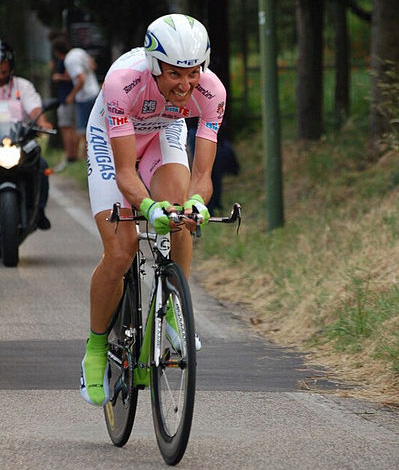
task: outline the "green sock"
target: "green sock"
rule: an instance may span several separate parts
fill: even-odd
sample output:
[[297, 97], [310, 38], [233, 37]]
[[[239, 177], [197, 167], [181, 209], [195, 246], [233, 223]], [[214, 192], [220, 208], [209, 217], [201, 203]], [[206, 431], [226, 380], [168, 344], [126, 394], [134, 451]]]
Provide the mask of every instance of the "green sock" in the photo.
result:
[[101, 333], [101, 334], [93, 332], [94, 331], [90, 330], [89, 339], [86, 347], [86, 351], [89, 348], [94, 350], [103, 349], [107, 344], [108, 338], [108, 334], [106, 333]]
[[92, 402], [99, 405], [103, 403], [105, 399], [105, 393], [103, 385], [104, 381], [104, 374], [107, 363], [107, 354], [108, 348], [107, 337], [107, 333], [103, 334], [97, 334], [91, 331], [90, 332], [89, 339], [86, 346], [86, 353], [83, 360], [85, 373], [87, 392]]

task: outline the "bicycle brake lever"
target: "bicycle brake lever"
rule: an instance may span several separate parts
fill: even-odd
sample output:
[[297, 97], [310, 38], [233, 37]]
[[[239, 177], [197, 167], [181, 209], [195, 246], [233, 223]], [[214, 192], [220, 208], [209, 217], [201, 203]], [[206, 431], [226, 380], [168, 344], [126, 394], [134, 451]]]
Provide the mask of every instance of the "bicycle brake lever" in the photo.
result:
[[241, 206], [239, 203], [235, 203], [233, 207], [232, 215], [232, 219], [233, 217], [238, 220], [237, 225], [237, 230], [236, 232], [238, 236], [240, 226], [241, 224], [241, 220], [242, 216], [241, 215]]
[[195, 220], [196, 220], [196, 237], [199, 238], [200, 238], [202, 234], [201, 229], [201, 222], [203, 218], [202, 216], [198, 214]]
[[180, 222], [180, 220], [176, 212], [172, 212], [170, 213], [166, 212], [166, 215], [168, 215], [169, 219], [173, 222], [177, 224], [181, 223]]
[[113, 208], [110, 214], [110, 217], [106, 218], [107, 221], [111, 223], [118, 222], [119, 222], [120, 218], [120, 203], [114, 203], [113, 206]]
[[116, 222], [115, 231], [116, 234], [119, 225], [120, 217], [120, 203], [114, 203], [113, 208], [110, 214], [110, 217], [106, 218], [106, 221], [112, 223]]

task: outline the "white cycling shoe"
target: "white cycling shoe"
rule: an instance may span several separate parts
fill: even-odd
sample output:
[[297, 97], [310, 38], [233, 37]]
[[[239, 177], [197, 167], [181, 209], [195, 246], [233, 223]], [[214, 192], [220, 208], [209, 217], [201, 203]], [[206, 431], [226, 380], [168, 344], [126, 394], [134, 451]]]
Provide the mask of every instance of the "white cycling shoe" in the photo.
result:
[[[169, 300], [165, 318], [166, 337], [175, 351], [180, 354], [181, 352], [181, 340], [178, 327], [175, 313], [175, 309], [181, 308], [178, 302], [173, 303]], [[200, 351], [202, 347], [201, 339], [197, 333], [195, 333], [195, 347], [196, 351]]]
[[[179, 335], [168, 321], [166, 319], [165, 323], [166, 329], [166, 335], [168, 339], [174, 350], [180, 354], [181, 352], [181, 340]], [[201, 350], [202, 346], [201, 340], [198, 334], [196, 332], [195, 334], [195, 348], [197, 352]]]
[[98, 406], [103, 406], [108, 402], [110, 397], [109, 384], [109, 365], [106, 357], [107, 353], [106, 350], [101, 354], [86, 353], [81, 365], [80, 392], [81, 396], [90, 404]]
[[90, 404], [98, 406], [104, 406], [108, 402], [110, 397], [109, 390], [109, 383], [108, 374], [109, 367], [108, 363], [105, 370], [103, 384], [98, 384], [86, 385], [87, 383], [83, 366], [83, 360], [82, 362], [82, 371], [80, 381], [80, 393], [83, 398]]

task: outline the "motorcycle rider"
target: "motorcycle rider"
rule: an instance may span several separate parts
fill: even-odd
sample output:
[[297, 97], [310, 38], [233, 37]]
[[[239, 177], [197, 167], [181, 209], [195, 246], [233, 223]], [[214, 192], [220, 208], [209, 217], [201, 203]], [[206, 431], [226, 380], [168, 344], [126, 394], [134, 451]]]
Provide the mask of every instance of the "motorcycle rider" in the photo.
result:
[[[15, 55], [13, 50], [7, 43], [0, 39], [0, 101], [7, 100], [12, 100], [16, 102], [21, 109], [23, 116], [33, 120], [42, 112], [42, 106], [41, 97], [31, 82], [23, 78], [14, 75], [15, 63]], [[49, 188], [48, 176], [44, 174], [44, 170], [49, 167], [46, 161], [41, 155], [40, 159], [41, 181], [40, 191], [39, 210], [38, 229], [47, 230], [51, 228], [51, 224], [45, 213], [45, 207], [47, 203]], [[38, 126], [48, 129], [54, 128], [43, 113], [39, 118], [37, 122]]]

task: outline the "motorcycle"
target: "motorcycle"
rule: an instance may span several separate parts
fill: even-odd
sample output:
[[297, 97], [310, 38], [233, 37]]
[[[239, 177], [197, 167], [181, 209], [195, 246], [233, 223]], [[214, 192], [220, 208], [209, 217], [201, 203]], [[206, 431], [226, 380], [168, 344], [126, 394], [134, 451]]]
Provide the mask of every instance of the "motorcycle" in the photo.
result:
[[[0, 101], [0, 253], [4, 266], [11, 267], [17, 266], [19, 259], [19, 247], [26, 238], [38, 228], [40, 187], [42, 172], [40, 165], [41, 148], [36, 139], [40, 133], [51, 134], [57, 134], [56, 130], [44, 128], [37, 126], [38, 117], [32, 122], [25, 122], [17, 109], [13, 107], [13, 101]], [[43, 103], [42, 113], [58, 107], [59, 103], [55, 98]]]

